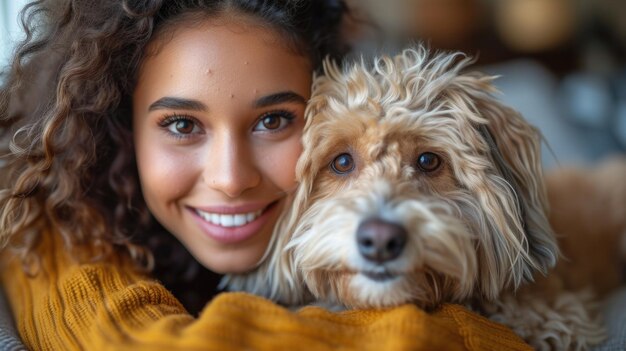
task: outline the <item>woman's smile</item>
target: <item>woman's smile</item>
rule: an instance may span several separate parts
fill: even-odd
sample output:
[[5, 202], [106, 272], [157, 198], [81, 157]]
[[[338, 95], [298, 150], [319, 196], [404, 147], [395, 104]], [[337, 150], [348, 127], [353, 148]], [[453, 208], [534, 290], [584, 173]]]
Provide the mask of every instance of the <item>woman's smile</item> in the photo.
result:
[[225, 244], [235, 244], [247, 240], [260, 230], [276, 210], [279, 199], [260, 208], [255, 204], [250, 204], [236, 207], [220, 206], [204, 207], [203, 209], [190, 207], [190, 212], [197, 223], [204, 233], [213, 240]]
[[223, 227], [239, 227], [244, 225], [253, 221], [260, 216], [263, 210], [258, 210], [253, 212], [241, 213], [232, 213], [234, 214], [207, 212], [197, 209], [196, 208], [195, 212], [206, 221], [216, 225], [219, 225]]

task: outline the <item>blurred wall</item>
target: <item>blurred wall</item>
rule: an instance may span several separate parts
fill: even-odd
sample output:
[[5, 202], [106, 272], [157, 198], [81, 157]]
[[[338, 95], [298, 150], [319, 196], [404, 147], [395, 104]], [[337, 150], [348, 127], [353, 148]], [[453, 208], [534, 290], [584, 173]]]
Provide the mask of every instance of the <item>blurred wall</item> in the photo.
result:
[[4, 67], [8, 62], [14, 47], [14, 45], [21, 37], [18, 23], [18, 14], [21, 9], [27, 2], [26, 0], [0, 0], [0, 67]]
[[478, 58], [474, 68], [500, 77], [495, 83], [502, 92], [498, 97], [519, 111], [543, 132], [547, 142], [544, 148], [544, 164], [549, 167], [567, 163], [585, 164], [626, 151], [626, 1], [601, 0], [351, 0], [350, 5], [364, 24], [361, 29], [353, 29], [349, 36], [355, 39], [355, 48], [372, 52], [394, 52], [414, 41], [426, 42], [432, 49], [461, 50]]

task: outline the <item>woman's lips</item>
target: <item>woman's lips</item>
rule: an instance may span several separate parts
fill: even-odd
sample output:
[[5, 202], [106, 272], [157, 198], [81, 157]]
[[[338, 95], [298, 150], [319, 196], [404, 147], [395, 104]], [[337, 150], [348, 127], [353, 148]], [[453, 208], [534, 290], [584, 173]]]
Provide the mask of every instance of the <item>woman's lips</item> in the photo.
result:
[[260, 231], [277, 207], [278, 200], [259, 210], [258, 206], [241, 206], [234, 208], [217, 207], [207, 208], [189, 208], [194, 218], [200, 227], [207, 236], [216, 241], [225, 244], [235, 244], [244, 241], [253, 236]]

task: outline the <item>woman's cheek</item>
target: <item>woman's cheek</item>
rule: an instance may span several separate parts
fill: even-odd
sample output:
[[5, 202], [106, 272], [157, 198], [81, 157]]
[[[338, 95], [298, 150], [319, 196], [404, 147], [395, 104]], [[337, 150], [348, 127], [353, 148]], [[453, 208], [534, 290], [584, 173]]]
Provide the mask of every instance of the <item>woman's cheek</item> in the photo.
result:
[[191, 152], [183, 152], [165, 147], [156, 146], [146, 148], [146, 157], [142, 160], [141, 165], [143, 169], [140, 171], [142, 186], [147, 201], [153, 202], [150, 207], [158, 207], [163, 206], [184, 196], [189, 192], [190, 188], [194, 185], [199, 166], [197, 153]]
[[299, 132], [298, 135], [290, 138], [284, 143], [274, 146], [269, 154], [269, 159], [265, 166], [265, 172], [272, 181], [282, 190], [291, 190], [295, 185], [295, 168], [300, 155], [302, 151], [302, 147], [300, 139], [301, 134]]

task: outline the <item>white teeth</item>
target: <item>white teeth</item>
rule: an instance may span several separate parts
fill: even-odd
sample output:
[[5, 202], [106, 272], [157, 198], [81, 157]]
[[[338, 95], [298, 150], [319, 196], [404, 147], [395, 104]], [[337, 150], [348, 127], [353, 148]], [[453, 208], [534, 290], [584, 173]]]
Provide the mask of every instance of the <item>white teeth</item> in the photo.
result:
[[234, 217], [234, 225], [236, 226], [240, 226], [246, 224], [246, 214], [238, 214], [232, 217]]
[[226, 227], [230, 227], [234, 226], [234, 217], [233, 215], [229, 215], [223, 214], [221, 215], [220, 216], [220, 225]]
[[242, 226], [255, 220], [264, 210], [259, 210], [254, 212], [238, 214], [224, 214], [210, 213], [202, 211], [196, 209], [196, 213], [208, 222], [225, 227], [235, 227]]

